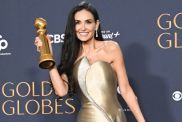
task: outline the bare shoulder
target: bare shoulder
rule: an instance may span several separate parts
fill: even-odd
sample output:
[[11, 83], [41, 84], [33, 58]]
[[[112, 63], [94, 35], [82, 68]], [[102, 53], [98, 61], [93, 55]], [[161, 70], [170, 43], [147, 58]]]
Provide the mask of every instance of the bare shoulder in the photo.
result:
[[117, 42], [112, 40], [107, 40], [109, 41], [104, 41], [105, 45], [104, 49], [105, 55], [105, 57], [107, 57], [108, 62], [114, 62], [115, 59], [122, 56], [122, 54], [120, 46]]
[[109, 41], [105, 41], [106, 47], [107, 50], [112, 52], [115, 51], [113, 52], [117, 51], [121, 51], [120, 46], [117, 42], [112, 40], [107, 40]]

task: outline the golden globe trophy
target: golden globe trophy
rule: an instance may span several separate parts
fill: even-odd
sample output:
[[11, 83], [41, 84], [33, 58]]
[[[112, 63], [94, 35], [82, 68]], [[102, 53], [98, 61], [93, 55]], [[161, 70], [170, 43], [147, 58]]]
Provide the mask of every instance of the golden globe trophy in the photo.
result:
[[45, 19], [38, 17], [40, 18], [36, 18], [35, 21], [34, 26], [36, 27], [37, 31], [37, 35], [42, 42], [42, 46], [40, 48], [40, 54], [39, 63], [39, 67], [43, 69], [48, 69], [52, 68], [55, 64], [55, 62], [53, 58], [53, 56], [50, 51], [49, 44], [47, 37], [46, 38], [47, 31], [46, 29], [47, 23]]

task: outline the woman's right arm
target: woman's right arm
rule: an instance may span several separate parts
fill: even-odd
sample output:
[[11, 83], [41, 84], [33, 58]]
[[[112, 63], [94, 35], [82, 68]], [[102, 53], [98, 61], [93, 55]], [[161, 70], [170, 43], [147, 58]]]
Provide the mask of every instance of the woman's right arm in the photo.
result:
[[[52, 84], [56, 94], [59, 96], [61, 96], [61, 97], [66, 95], [68, 92], [68, 79], [66, 75], [67, 74], [62, 74], [61, 77], [56, 67], [55, 65], [53, 68], [49, 69], [49, 73], [51, 80]], [[37, 48], [38, 53], [39, 52], [39, 48], [43, 45], [42, 44], [41, 40], [37, 37], [35, 38], [35, 42], [34, 42]], [[50, 50], [52, 54], [53, 56], [53, 52], [51, 42], [49, 37], [47, 35], [47, 38], [49, 42], [49, 43]]]

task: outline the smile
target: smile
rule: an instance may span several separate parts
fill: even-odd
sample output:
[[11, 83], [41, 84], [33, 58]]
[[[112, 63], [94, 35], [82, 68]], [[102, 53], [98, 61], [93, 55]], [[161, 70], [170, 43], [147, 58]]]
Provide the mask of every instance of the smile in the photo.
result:
[[80, 32], [78, 33], [82, 36], [86, 36], [90, 33], [88, 32]]

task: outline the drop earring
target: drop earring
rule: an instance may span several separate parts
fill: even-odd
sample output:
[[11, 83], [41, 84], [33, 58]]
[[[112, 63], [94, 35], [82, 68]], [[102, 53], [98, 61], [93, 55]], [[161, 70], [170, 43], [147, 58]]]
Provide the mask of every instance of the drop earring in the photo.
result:
[[95, 31], [96, 35], [95, 33], [96, 37], [98, 37], [98, 33], [97, 28]]

